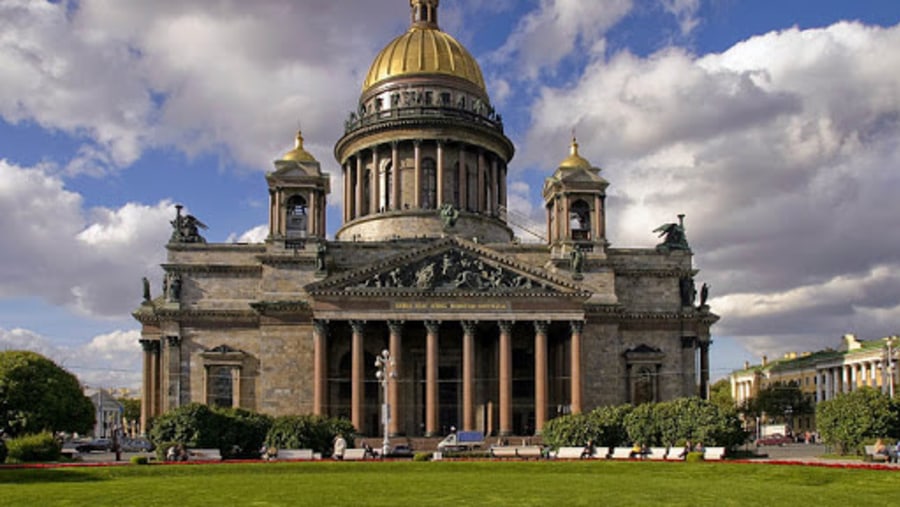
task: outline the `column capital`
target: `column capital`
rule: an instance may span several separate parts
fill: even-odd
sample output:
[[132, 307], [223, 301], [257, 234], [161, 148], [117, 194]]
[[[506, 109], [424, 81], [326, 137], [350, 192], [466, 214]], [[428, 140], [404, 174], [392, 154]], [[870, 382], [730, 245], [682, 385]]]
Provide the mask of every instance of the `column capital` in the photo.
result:
[[394, 334], [398, 334], [402, 332], [402, 329], [406, 321], [400, 320], [388, 320], [387, 322], [390, 332]]
[[535, 332], [539, 334], [546, 334], [550, 325], [550, 321], [546, 320], [541, 320], [537, 321], [534, 321]]
[[182, 342], [181, 336], [175, 335], [167, 335], [166, 338], [166, 342], [169, 348], [176, 348], [180, 346]]
[[363, 333], [366, 324], [366, 320], [350, 320], [349, 322], [352, 328], [354, 333]]
[[325, 319], [314, 319], [313, 324], [315, 332], [324, 337], [328, 335], [329, 327], [329, 320]]
[[497, 322], [501, 332], [508, 333], [510, 333], [515, 323], [514, 321], [510, 321], [502, 320]]
[[477, 321], [465, 320], [459, 322], [463, 329], [464, 333], [469, 334], [473, 334], [475, 330], [477, 325]]
[[574, 334], [581, 334], [583, 331], [584, 325], [584, 321], [582, 320], [578, 320], [574, 321], [570, 321], [570, 325], [571, 331]]
[[425, 320], [424, 324], [429, 333], [437, 333], [439, 329], [441, 323], [440, 321], [432, 320]]
[[140, 342], [143, 350], [152, 354], [159, 354], [160, 350], [160, 340], [148, 339], [141, 339]]

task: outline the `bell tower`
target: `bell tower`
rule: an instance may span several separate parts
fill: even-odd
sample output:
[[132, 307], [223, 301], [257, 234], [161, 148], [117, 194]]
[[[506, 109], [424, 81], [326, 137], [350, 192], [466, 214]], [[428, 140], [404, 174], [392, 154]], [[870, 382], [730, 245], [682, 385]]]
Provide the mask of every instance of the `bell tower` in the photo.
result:
[[270, 198], [269, 223], [269, 241], [283, 242], [286, 248], [302, 247], [307, 240], [323, 240], [326, 235], [326, 199], [330, 189], [330, 177], [322, 173], [319, 162], [308, 152], [304, 149], [302, 133], [298, 131], [295, 148], [284, 154], [281, 159], [274, 161], [275, 170], [266, 175]]
[[553, 175], [545, 180], [543, 195], [547, 217], [547, 234], [549, 245], [553, 251], [564, 254], [578, 247], [582, 252], [601, 251], [607, 246], [605, 222], [605, 207], [606, 189], [609, 184], [600, 174], [601, 169], [593, 166], [578, 153], [578, 144], [574, 136], [570, 146], [570, 154], [561, 163]]

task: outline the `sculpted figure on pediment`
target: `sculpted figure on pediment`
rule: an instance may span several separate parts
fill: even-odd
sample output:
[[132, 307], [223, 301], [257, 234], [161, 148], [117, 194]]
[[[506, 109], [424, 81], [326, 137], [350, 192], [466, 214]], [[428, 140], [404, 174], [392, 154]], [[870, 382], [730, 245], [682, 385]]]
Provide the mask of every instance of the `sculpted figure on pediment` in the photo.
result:
[[546, 289], [551, 287], [530, 278], [507, 269], [503, 266], [493, 265], [464, 251], [450, 250], [408, 264], [370, 275], [356, 284], [354, 288], [376, 288], [399, 289], [430, 290], [451, 292], [456, 290], [504, 292], [529, 290], [542, 287]]

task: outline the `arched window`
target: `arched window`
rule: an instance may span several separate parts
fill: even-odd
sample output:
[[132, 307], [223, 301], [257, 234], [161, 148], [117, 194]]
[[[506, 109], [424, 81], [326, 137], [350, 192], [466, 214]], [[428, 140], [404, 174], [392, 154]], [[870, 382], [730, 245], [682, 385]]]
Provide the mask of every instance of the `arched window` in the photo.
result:
[[467, 209], [471, 211], [477, 211], [478, 205], [478, 179], [477, 168], [471, 167], [467, 165], [466, 167], [467, 177]]
[[451, 200], [451, 204], [458, 209], [460, 209], [459, 177], [460, 171], [459, 164], [458, 162], [453, 166], [452, 170], [447, 172], [445, 191], [444, 193], [445, 197], [449, 196]]
[[394, 205], [392, 198], [393, 183], [392, 178], [392, 162], [389, 161], [382, 166], [380, 178], [380, 185], [381, 193], [379, 205], [379, 209], [384, 211], [392, 209]]
[[308, 229], [308, 209], [306, 199], [300, 195], [294, 195], [288, 199], [287, 206], [286, 235], [290, 238], [301, 238], [306, 237]]
[[371, 178], [372, 172], [370, 169], [364, 170], [362, 208], [359, 212], [359, 216], [364, 216], [370, 214], [372, 197], [371, 199], [371, 190], [372, 182]]
[[591, 240], [591, 234], [590, 236], [591, 229], [590, 206], [583, 200], [579, 199], [572, 204], [570, 208], [570, 219], [571, 239], [576, 240]]
[[423, 188], [422, 187], [422, 209], [435, 209], [437, 196], [436, 193], [437, 189], [436, 172], [436, 164], [434, 158], [424, 158], [422, 162]]

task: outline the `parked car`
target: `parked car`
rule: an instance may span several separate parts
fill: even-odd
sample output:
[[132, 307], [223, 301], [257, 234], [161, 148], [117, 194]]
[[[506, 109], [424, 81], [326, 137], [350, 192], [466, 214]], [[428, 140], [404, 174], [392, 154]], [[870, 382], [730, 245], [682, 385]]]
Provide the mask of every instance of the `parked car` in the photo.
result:
[[756, 443], [759, 446], [781, 446], [785, 444], [792, 443], [794, 441], [792, 437], [777, 433], [758, 439]]
[[149, 440], [142, 438], [136, 438], [134, 439], [124, 439], [121, 443], [121, 450], [125, 452], [151, 452], [156, 448]]
[[84, 442], [76, 443], [75, 449], [80, 453], [88, 453], [94, 451], [99, 451], [108, 452], [111, 450], [112, 444], [111, 440], [107, 438], [99, 438]]
[[412, 448], [408, 445], [402, 444], [398, 444], [393, 447], [390, 452], [388, 456], [391, 457], [405, 458], [412, 457], [414, 454]]

